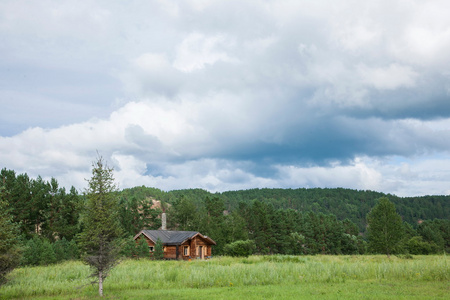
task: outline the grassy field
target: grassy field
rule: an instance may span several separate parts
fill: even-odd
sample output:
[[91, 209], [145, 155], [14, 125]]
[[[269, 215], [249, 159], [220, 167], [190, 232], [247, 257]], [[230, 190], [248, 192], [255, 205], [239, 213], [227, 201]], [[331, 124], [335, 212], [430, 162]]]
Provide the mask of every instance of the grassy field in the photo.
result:
[[[206, 299], [448, 299], [450, 295], [450, 257], [443, 256], [415, 256], [411, 259], [381, 256], [254, 256], [247, 258], [216, 257], [208, 261], [167, 261], [129, 260], [124, 261], [115, 268], [105, 282], [104, 287], [105, 299], [191, 299], [195, 298]], [[0, 299], [89, 299], [97, 297], [97, 286], [89, 284], [89, 268], [79, 262], [68, 262], [45, 267], [27, 267], [14, 270], [9, 276], [9, 283], [0, 288]]]

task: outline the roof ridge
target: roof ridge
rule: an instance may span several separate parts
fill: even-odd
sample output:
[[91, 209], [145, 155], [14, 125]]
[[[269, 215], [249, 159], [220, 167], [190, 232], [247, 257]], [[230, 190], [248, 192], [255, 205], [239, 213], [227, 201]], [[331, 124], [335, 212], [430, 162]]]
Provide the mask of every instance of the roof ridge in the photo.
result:
[[142, 232], [155, 243], [159, 239], [166, 244], [182, 244], [187, 240], [199, 235], [215, 244], [213, 240], [207, 236], [202, 234], [198, 231], [187, 231], [165, 230], [148, 230], [147, 229], [140, 231]]

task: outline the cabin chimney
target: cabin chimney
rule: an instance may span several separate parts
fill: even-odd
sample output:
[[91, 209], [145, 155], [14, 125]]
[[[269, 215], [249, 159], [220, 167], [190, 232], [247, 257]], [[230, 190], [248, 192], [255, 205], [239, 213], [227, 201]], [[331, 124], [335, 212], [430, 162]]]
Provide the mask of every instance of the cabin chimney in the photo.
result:
[[167, 230], [166, 225], [166, 214], [164, 211], [161, 215], [161, 220], [162, 224], [161, 226], [161, 230]]

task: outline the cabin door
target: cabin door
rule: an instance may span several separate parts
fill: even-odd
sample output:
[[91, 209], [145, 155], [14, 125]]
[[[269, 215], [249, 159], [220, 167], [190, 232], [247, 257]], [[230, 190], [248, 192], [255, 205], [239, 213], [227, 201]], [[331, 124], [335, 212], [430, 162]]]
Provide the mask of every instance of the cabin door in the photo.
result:
[[199, 246], [199, 255], [200, 259], [203, 259], [203, 246]]

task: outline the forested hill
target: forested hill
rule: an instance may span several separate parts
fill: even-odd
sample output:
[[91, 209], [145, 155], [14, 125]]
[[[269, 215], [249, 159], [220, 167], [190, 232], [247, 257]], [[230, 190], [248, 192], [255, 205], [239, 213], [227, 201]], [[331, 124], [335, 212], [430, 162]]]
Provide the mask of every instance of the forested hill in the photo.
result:
[[[450, 196], [432, 196], [403, 198], [372, 191], [360, 191], [340, 188], [332, 189], [311, 188], [285, 189], [255, 189], [214, 193], [199, 189], [176, 190], [167, 192], [156, 188], [142, 186], [117, 191], [117, 214], [127, 243], [132, 251], [136, 245], [132, 237], [142, 229], [157, 229], [161, 227], [160, 213], [164, 210], [167, 214], [167, 228], [174, 230], [186, 230], [199, 231], [214, 238], [217, 243], [214, 249], [214, 255], [225, 254], [225, 246], [235, 242], [253, 241], [257, 253], [266, 254], [362, 254], [367, 252], [366, 216], [377, 204], [380, 198], [387, 197], [406, 223], [399, 230], [405, 233], [398, 250], [419, 254], [450, 252]], [[22, 265], [38, 265], [78, 257], [77, 238], [85, 226], [82, 215], [85, 211], [86, 196], [80, 193], [73, 187], [68, 191], [53, 178], [47, 181], [38, 176], [35, 180], [26, 174], [17, 174], [12, 170], [0, 169], [0, 205], [16, 226], [16, 233], [24, 250]], [[44, 254], [44, 249], [53, 249], [54, 256]]]
[[388, 197], [396, 206], [398, 213], [402, 216], [403, 220], [415, 226], [419, 220], [444, 219], [450, 219], [450, 196], [399, 197], [394, 195], [371, 191], [367, 191], [338, 188], [320, 188], [278, 189], [254, 189], [213, 193], [200, 189], [189, 189], [166, 192], [153, 188], [137, 187], [122, 191], [126, 193], [155, 198], [173, 204], [182, 197], [194, 202], [200, 208], [206, 197], [223, 199], [226, 209], [232, 211], [238, 208], [240, 202], [247, 203], [256, 200], [273, 205], [274, 209], [292, 209], [305, 212], [312, 211], [317, 213], [332, 214], [342, 221], [347, 218], [356, 223], [362, 232], [366, 224], [366, 215], [376, 203], [377, 199], [384, 196]]
[[438, 219], [450, 218], [450, 196], [436, 196], [414, 197], [403, 198], [388, 194], [371, 191], [361, 191], [341, 188], [329, 189], [314, 188], [310, 189], [300, 188], [302, 189], [255, 189], [243, 191], [229, 192], [223, 193], [224, 200], [231, 204], [241, 201], [248, 201], [252, 199], [258, 199], [264, 202], [272, 203], [277, 208], [289, 208], [297, 210], [306, 211], [321, 212], [327, 214], [334, 214], [337, 218], [342, 220], [348, 218], [360, 226], [366, 222], [366, 215], [375, 204], [377, 199], [384, 196], [388, 197], [396, 206], [398, 212], [403, 218], [403, 220], [411, 224], [415, 224], [419, 220], [439, 218]]

